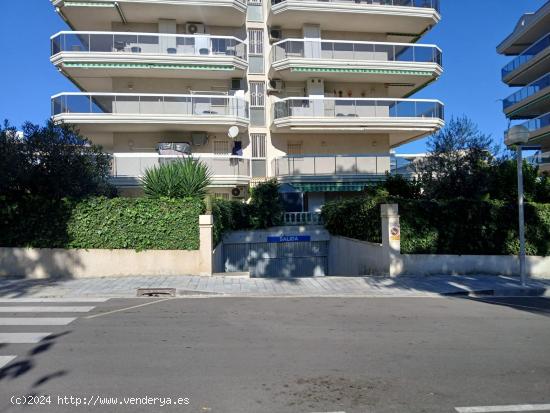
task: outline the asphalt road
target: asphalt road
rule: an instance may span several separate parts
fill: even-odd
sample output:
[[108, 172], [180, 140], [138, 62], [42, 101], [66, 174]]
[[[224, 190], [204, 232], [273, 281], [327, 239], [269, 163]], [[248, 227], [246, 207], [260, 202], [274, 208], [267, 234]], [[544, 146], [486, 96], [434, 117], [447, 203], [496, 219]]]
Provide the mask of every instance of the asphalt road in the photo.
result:
[[[517, 298], [481, 300], [450, 298], [289, 299], [184, 298], [166, 300], [118, 299], [100, 303], [0, 303], [0, 318], [11, 319], [0, 324], [0, 342], [33, 339], [19, 333], [54, 333], [44, 339], [35, 334], [36, 343], [0, 343], [0, 360], [10, 354], [18, 357], [0, 369], [0, 412], [218, 412], [223, 413], [400, 412], [457, 412], [456, 407], [519, 405], [550, 403], [550, 300], [542, 298]], [[50, 306], [94, 306], [79, 313], [48, 311]], [[57, 325], [32, 325], [37, 317], [56, 318]], [[154, 401], [145, 397], [170, 398], [179, 405], [161, 406], [162, 400]], [[37, 306], [17, 313], [4, 307]], [[22, 400], [43, 403], [35, 406], [11, 404]], [[100, 405], [111, 397], [117, 397], [116, 405]], [[141, 398], [133, 405], [125, 405], [131, 397]], [[13, 318], [29, 318], [24, 326]], [[15, 400], [13, 396], [38, 396]]]

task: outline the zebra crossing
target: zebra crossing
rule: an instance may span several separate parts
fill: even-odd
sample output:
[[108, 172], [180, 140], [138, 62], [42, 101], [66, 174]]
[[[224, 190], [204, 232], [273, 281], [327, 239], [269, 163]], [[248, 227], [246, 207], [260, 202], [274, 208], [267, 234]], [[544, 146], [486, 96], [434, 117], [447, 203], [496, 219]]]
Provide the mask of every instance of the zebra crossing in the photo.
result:
[[[20, 298], [18, 299], [0, 299], [0, 348], [9, 344], [9, 352], [13, 352], [13, 345], [22, 344], [36, 344], [41, 342], [54, 334], [55, 328], [69, 325], [82, 315], [91, 311], [100, 303], [106, 302], [108, 298], [80, 298], [76, 299], [62, 298]], [[0, 369], [4, 368], [17, 359], [18, 354], [0, 354]], [[50, 331], [39, 331], [45, 328]]]

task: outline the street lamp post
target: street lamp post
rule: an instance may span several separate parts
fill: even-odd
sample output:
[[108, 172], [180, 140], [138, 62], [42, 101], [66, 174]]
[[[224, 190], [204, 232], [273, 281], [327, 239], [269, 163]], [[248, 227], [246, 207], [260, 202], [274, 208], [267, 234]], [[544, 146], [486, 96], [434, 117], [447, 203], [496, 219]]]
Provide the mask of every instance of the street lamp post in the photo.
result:
[[526, 273], [526, 258], [525, 235], [524, 208], [523, 162], [522, 151], [522, 145], [528, 142], [530, 135], [529, 130], [520, 124], [509, 129], [505, 140], [506, 146], [516, 146], [517, 162], [518, 201], [519, 227], [519, 234], [520, 248], [519, 255], [521, 284], [526, 287], [527, 278]]

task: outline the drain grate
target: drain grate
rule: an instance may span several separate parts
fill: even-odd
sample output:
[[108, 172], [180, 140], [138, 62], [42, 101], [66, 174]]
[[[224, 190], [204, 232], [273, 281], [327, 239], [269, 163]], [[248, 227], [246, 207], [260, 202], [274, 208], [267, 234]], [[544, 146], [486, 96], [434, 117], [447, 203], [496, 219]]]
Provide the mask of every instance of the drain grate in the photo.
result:
[[137, 288], [137, 297], [176, 297], [176, 288]]

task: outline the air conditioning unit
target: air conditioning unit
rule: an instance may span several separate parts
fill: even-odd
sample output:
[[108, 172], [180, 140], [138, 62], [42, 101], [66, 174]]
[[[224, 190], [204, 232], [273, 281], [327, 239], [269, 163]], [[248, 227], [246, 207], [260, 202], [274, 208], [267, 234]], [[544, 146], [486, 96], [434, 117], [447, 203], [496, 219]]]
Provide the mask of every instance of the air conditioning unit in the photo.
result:
[[204, 24], [200, 23], [189, 22], [187, 23], [186, 24], [186, 33], [189, 34], [204, 34], [206, 33], [206, 29]]
[[193, 146], [203, 146], [207, 143], [208, 139], [207, 134], [204, 132], [192, 132], [191, 134], [191, 138]]
[[270, 80], [268, 90], [271, 92], [278, 93], [282, 91], [284, 87], [284, 83], [282, 80], [276, 79], [272, 79], [274, 80]]
[[238, 186], [231, 189], [231, 195], [235, 198], [244, 198], [246, 193], [246, 187], [240, 186]]
[[276, 27], [272, 27], [269, 32], [269, 36], [270, 40], [271, 43], [275, 43], [282, 40], [282, 31], [280, 28]]

